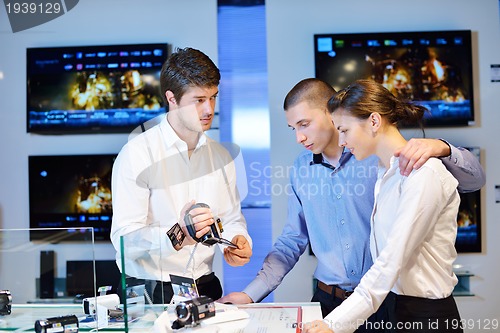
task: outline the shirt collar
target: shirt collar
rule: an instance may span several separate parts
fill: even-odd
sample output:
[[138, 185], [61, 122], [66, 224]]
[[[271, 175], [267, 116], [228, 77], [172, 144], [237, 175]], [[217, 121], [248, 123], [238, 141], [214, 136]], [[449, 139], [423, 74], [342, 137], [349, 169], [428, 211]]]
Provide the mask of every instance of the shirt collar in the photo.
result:
[[[169, 123], [166, 116], [165, 116], [163, 120], [161, 121], [160, 126], [162, 132], [163, 132], [166, 145], [169, 147], [176, 145], [178, 147], [187, 149], [186, 144], [183, 140], [179, 138], [177, 134]], [[197, 149], [203, 145], [207, 143], [207, 137], [204, 132], [200, 137], [197, 144], [195, 149]]]
[[[312, 159], [312, 161], [310, 161], [309, 165], [316, 165], [318, 164], [333, 170], [337, 169], [333, 166], [327, 161], [326, 161], [321, 153], [318, 154], [313, 154]], [[339, 167], [343, 165], [352, 155], [350, 151], [344, 149], [341, 156], [339, 160]]]
[[394, 156], [392, 156], [390, 160], [390, 164], [388, 169], [385, 168], [385, 167], [379, 159], [379, 162], [378, 178], [381, 178], [392, 175], [396, 173], [399, 173], [399, 158]]

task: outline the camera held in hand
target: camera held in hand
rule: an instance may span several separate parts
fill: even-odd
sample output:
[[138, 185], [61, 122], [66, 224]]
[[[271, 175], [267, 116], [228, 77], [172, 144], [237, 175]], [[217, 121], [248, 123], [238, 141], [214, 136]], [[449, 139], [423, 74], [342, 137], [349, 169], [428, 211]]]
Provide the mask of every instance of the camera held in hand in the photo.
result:
[[175, 309], [175, 311], [177, 318], [172, 325], [172, 329], [177, 329], [181, 328], [185, 326], [197, 326], [201, 320], [215, 316], [215, 305], [214, 301], [210, 298], [206, 296], [202, 296], [190, 300], [178, 303]]
[[210, 227], [210, 231], [204, 235], [200, 237], [201, 238], [196, 237], [196, 230], [193, 222], [192, 217], [189, 213], [192, 209], [202, 207], [206, 208], [210, 208], [207, 204], [201, 203], [196, 203], [187, 210], [184, 219], [185, 224], [187, 230], [189, 234], [195, 241], [203, 244], [209, 246], [219, 243], [235, 248], [238, 248], [235, 244], [221, 237], [223, 230], [222, 223], [219, 217], [214, 217], [215, 221]]

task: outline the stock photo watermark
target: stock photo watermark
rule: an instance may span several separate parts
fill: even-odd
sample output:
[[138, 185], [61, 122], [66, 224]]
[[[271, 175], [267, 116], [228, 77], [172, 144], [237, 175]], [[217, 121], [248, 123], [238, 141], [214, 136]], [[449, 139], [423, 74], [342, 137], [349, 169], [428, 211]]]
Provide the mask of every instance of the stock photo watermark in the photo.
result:
[[12, 32], [15, 33], [29, 29], [43, 24], [53, 20], [63, 15], [74, 8], [78, 4], [79, 0], [29, 0], [25, 1], [21, 0], [4, 0], [5, 7], [9, 20]]
[[[317, 168], [307, 165], [297, 168], [293, 166], [264, 166], [257, 162], [251, 162], [246, 173], [246, 178], [248, 181], [248, 194], [254, 196], [267, 195], [265, 196], [295, 195], [304, 199], [309, 199], [319, 196], [364, 196], [372, 187], [369, 183], [378, 170], [376, 166], [345, 168], [340, 169], [338, 173], [347, 173], [352, 174], [346, 179], [353, 179], [341, 183], [330, 180], [332, 171], [323, 167]], [[290, 182], [290, 179], [302, 179], [303, 181], [296, 183]]]

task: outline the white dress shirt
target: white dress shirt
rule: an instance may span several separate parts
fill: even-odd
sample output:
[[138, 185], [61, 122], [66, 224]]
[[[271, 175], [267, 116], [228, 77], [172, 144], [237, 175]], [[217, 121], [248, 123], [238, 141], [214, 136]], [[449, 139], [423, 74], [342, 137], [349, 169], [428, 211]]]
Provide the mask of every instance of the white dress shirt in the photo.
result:
[[431, 157], [420, 169], [414, 171], [407, 177], [400, 175], [398, 158], [392, 157], [389, 170], [381, 167], [375, 187], [375, 206], [372, 212], [370, 246], [374, 264], [364, 276], [352, 295], [325, 318], [336, 333], [352, 332], [377, 310], [390, 290], [397, 294], [433, 299], [441, 299], [449, 296], [458, 280], [451, 269], [457, 254], [454, 246], [457, 229], [456, 221], [460, 200], [457, 190], [457, 181], [446, 169], [440, 160]]
[[[212, 265], [215, 252], [215, 246], [198, 245], [189, 267], [186, 266], [194, 246], [185, 246], [177, 253], [165, 233], [180, 219], [180, 212], [184, 205], [191, 200], [208, 204], [214, 214], [221, 218], [224, 228], [222, 237], [230, 240], [236, 235], [241, 234], [252, 244], [247, 231], [246, 222], [241, 212], [240, 202], [236, 184], [236, 172], [233, 159], [227, 150], [213, 140], [202, 134], [195, 149], [189, 158], [187, 144], [180, 139], [164, 117], [160, 123], [143, 133], [131, 139], [121, 150], [114, 164], [112, 173], [113, 219], [111, 231], [111, 240], [117, 252], [117, 263], [121, 269], [122, 244], [125, 261], [125, 274], [138, 278], [165, 281], [170, 281], [169, 274], [192, 276], [196, 279], [212, 272]], [[120, 236], [124, 236], [121, 245]]]

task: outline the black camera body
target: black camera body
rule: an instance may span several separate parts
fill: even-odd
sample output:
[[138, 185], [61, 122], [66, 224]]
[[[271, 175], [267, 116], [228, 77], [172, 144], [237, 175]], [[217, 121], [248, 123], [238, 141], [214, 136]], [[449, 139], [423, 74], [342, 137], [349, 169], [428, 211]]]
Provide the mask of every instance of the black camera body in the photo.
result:
[[173, 329], [180, 328], [186, 326], [195, 326], [199, 324], [200, 320], [206, 319], [215, 316], [215, 305], [214, 301], [210, 298], [206, 296], [200, 296], [200, 297], [187, 301], [181, 302], [176, 306], [175, 310], [177, 317], [177, 319], [172, 327]]
[[7, 315], [11, 314], [12, 297], [10, 291], [8, 290], [0, 290], [0, 315]]
[[68, 316], [63, 316], [44, 319], [38, 320], [35, 323], [34, 328], [36, 333], [50, 333], [56, 332], [73, 333], [77, 333], [79, 328], [79, 323], [78, 318], [74, 315], [66, 315]]
[[222, 223], [219, 217], [214, 217], [215, 221], [210, 227], [210, 231], [204, 235], [200, 237], [201, 238], [196, 237], [196, 232], [191, 215], [189, 213], [192, 209], [200, 207], [211, 208], [207, 204], [201, 203], [196, 203], [187, 210], [184, 219], [185, 224], [188, 232], [191, 237], [196, 241], [205, 245], [210, 246], [220, 242], [221, 234], [223, 231]]

